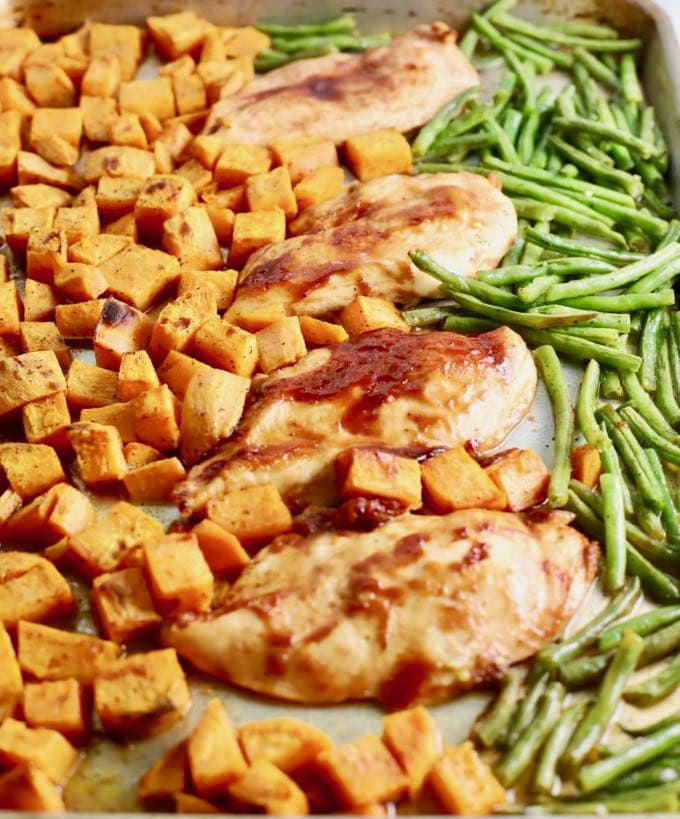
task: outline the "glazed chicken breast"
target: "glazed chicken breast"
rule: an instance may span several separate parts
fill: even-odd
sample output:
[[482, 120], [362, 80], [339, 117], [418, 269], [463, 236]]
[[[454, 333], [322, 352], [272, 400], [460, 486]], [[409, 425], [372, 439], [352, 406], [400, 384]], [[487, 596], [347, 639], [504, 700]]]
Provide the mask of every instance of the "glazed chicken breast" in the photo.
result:
[[506, 326], [478, 336], [468, 337], [449, 332], [410, 334], [387, 328], [359, 335], [331, 349], [324, 348], [311, 352], [295, 366], [254, 383], [252, 400], [233, 439], [222, 446], [214, 455], [192, 469], [173, 495], [184, 515], [200, 510], [211, 497], [255, 484], [273, 483], [290, 503], [332, 504], [336, 496], [333, 461], [338, 453], [352, 446], [367, 445], [425, 451], [469, 442], [481, 452], [498, 445], [525, 415], [533, 399], [538, 375], [531, 355], [523, 339]]
[[206, 133], [223, 132], [230, 141], [268, 145], [283, 136], [324, 135], [340, 144], [349, 137], [383, 128], [393, 128], [406, 132], [427, 122], [440, 107], [463, 90], [478, 83], [478, 74], [455, 44], [456, 34], [442, 23], [421, 26], [393, 39], [388, 45], [357, 54], [340, 53], [295, 62], [255, 79], [240, 91], [216, 103], [213, 107], [205, 128]]
[[308, 210], [292, 224], [293, 231], [301, 234], [255, 252], [246, 262], [228, 319], [272, 303], [283, 303], [288, 314], [323, 315], [343, 308], [359, 294], [377, 296], [400, 304], [438, 295], [440, 282], [411, 263], [407, 253], [415, 248], [425, 250], [441, 264], [462, 276], [473, 276], [478, 270], [495, 267], [516, 239], [517, 219], [511, 200], [484, 177], [469, 173], [408, 176], [394, 175], [355, 185], [339, 196]]
[[350, 699], [377, 698], [393, 709], [418, 701], [432, 702], [499, 677], [509, 665], [527, 659], [560, 631], [581, 602], [596, 570], [597, 547], [569, 525], [570, 513], [553, 512], [540, 522], [531, 522], [513, 513], [477, 509], [457, 511], [443, 516], [403, 515], [368, 533], [323, 532], [312, 535], [286, 535], [274, 541], [254, 558], [228, 592], [221, 611], [173, 625], [165, 631], [165, 640], [199, 669], [257, 692], [289, 700], [311, 703], [339, 702]]

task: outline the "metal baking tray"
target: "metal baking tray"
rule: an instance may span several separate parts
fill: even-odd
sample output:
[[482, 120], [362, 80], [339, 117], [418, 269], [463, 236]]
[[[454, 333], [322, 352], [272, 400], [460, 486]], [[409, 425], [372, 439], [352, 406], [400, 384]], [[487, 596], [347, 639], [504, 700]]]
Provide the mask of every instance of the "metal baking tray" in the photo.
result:
[[[345, 11], [355, 15], [362, 30], [399, 32], [421, 23], [440, 19], [461, 29], [473, 13], [488, 5], [490, 0], [367, 0], [356, 3], [339, 0], [184, 0], [137, 0], [4, 0], [0, 0], [0, 26], [29, 25], [45, 38], [70, 31], [88, 19], [105, 22], [142, 24], [146, 16], [192, 8], [217, 24], [244, 24], [262, 20], [285, 22], [318, 21]], [[192, 672], [193, 707], [187, 718], [156, 738], [125, 745], [97, 736], [88, 748], [87, 757], [66, 788], [64, 796], [71, 811], [93, 816], [136, 813], [142, 809], [136, 796], [138, 777], [168, 748], [187, 737], [209, 698], [220, 696], [236, 724], [285, 714], [307, 721], [328, 732], [340, 744], [366, 733], [380, 733], [383, 711], [371, 702], [307, 707], [256, 696]], [[519, 0], [516, 13], [536, 22], [550, 22], [584, 16], [607, 22], [627, 35], [642, 37], [646, 43], [643, 79], [648, 96], [656, 108], [659, 122], [671, 147], [673, 182], [676, 203], [680, 204], [680, 0]], [[535, 448], [549, 465], [552, 458], [552, 415], [547, 397], [541, 383], [529, 415], [503, 444]], [[489, 693], [476, 692], [430, 708], [447, 744], [466, 739], [473, 722], [488, 700]], [[587, 617], [599, 595], [594, 589], [571, 625], [571, 629]], [[173, 507], [146, 507], [166, 524], [178, 516]], [[570, 367], [568, 373], [574, 395], [580, 378], [580, 368]], [[82, 610], [78, 625], [85, 630], [95, 630], [87, 611]], [[0, 816], [22, 819], [31, 814], [0, 811]], [[680, 691], [676, 693], [671, 707], [680, 707]], [[636, 714], [623, 714], [632, 723]], [[646, 719], [656, 717], [649, 708]]]

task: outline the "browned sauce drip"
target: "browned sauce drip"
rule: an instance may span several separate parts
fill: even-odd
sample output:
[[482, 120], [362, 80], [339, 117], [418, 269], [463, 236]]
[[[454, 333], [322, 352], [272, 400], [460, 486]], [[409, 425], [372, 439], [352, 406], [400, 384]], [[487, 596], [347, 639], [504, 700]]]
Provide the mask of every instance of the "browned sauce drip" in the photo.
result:
[[391, 710], [397, 710], [407, 707], [417, 699], [423, 686], [432, 671], [431, 664], [416, 660], [404, 662], [395, 672], [391, 678], [384, 682], [380, 689], [379, 698], [384, 705]]

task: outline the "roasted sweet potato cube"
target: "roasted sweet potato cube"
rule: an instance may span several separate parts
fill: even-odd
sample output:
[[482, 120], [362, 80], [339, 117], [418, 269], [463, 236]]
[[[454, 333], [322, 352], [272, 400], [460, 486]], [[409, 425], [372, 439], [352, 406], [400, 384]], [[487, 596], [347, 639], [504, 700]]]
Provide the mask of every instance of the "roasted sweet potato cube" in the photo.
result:
[[271, 484], [262, 484], [249, 487], [211, 499], [207, 506], [207, 517], [212, 520], [236, 536], [240, 542], [247, 546], [265, 541], [290, 531], [292, 527], [292, 519], [289, 511], [276, 487]]
[[8, 76], [17, 81], [21, 80], [22, 72], [21, 74], [22, 64], [26, 56], [26, 50], [21, 48], [14, 48], [4, 49], [0, 49], [0, 73], [3, 76]]
[[71, 422], [70, 413], [68, 409], [65, 393], [60, 392], [24, 405], [22, 409], [22, 414], [24, 433], [27, 441], [32, 444], [48, 444], [63, 452], [66, 442], [66, 429]]
[[409, 328], [398, 309], [390, 302], [382, 298], [362, 296], [357, 296], [340, 314], [339, 321], [350, 335], [354, 335], [385, 327], [390, 327], [408, 332]]
[[[0, 187], [6, 188], [16, 183], [18, 154], [22, 146], [21, 138], [23, 118], [23, 114], [15, 110], [8, 110], [6, 105], [5, 110], [0, 115]], [[0, 81], [0, 97], [2, 97], [2, 83], [8, 79], [3, 77]]]
[[205, 519], [192, 528], [193, 534], [197, 537], [199, 546], [210, 569], [215, 574], [222, 574], [231, 575], [239, 572], [249, 561], [249, 555], [243, 548], [235, 536], [211, 520]]
[[158, 376], [163, 383], [167, 384], [170, 389], [179, 400], [183, 400], [190, 381], [197, 373], [207, 371], [211, 369], [208, 365], [194, 358], [177, 351], [171, 351], [158, 369]]
[[23, 672], [39, 680], [56, 680], [73, 678], [84, 684], [92, 683], [99, 664], [105, 664], [120, 656], [121, 650], [117, 644], [85, 634], [68, 632], [40, 624], [20, 621], [18, 625], [18, 659]]
[[98, 366], [118, 370], [123, 354], [147, 349], [155, 323], [144, 313], [114, 298], [108, 298], [105, 303], [94, 331], [94, 350]]
[[392, 801], [398, 798], [408, 787], [408, 778], [382, 741], [377, 736], [367, 735], [343, 746], [322, 751], [317, 758], [316, 764], [326, 777], [342, 804], [348, 808], [355, 808], [368, 803]]
[[75, 359], [69, 369], [66, 384], [68, 404], [73, 409], [105, 406], [116, 402], [117, 398], [116, 390], [117, 384], [117, 376], [115, 372]]
[[345, 142], [344, 148], [348, 165], [357, 178], [363, 182], [382, 176], [399, 173], [410, 174], [412, 165], [411, 147], [405, 137], [395, 129], [384, 129], [377, 131], [351, 137]]
[[421, 504], [421, 472], [419, 463], [415, 460], [376, 448], [366, 447], [356, 447], [346, 450], [337, 456], [335, 464], [338, 487], [342, 497], [373, 496], [393, 499], [410, 508], [418, 508]]
[[495, 806], [503, 804], [507, 801], [504, 789], [485, 762], [479, 756], [470, 741], [446, 748], [442, 757], [434, 765], [429, 776], [429, 784], [446, 812], [453, 814], [472, 815], [483, 815], [492, 813]]
[[68, 433], [70, 442], [75, 452], [78, 465], [83, 481], [89, 486], [96, 486], [113, 482], [121, 479], [127, 473], [127, 465], [122, 449], [122, 440], [117, 428], [113, 426], [96, 423], [91, 421], [72, 424]]
[[33, 764], [42, 771], [57, 785], [62, 782], [78, 761], [78, 752], [59, 732], [45, 728], [30, 728], [23, 723], [8, 717], [0, 725], [0, 761], [7, 765]]
[[187, 180], [197, 193], [213, 185], [212, 173], [207, 169], [196, 159], [192, 159], [185, 160], [176, 170], [176, 174]]
[[229, 264], [236, 267], [242, 266], [251, 254], [262, 247], [274, 243], [281, 242], [285, 239], [286, 229], [285, 214], [281, 209], [267, 211], [260, 211], [252, 213], [237, 213], [235, 217], [232, 240], [229, 256]]
[[[154, 148], [162, 147], [171, 165], [176, 161], [185, 156], [193, 139], [193, 134], [185, 124], [179, 119], [173, 119], [166, 123], [161, 133], [156, 139], [154, 143]], [[157, 173], [171, 173], [171, 170], [163, 171], [157, 168]], [[156, 153], [156, 161], [158, 165], [159, 157]]]
[[20, 352], [18, 339], [10, 336], [0, 336], [0, 358], [6, 358], [18, 355]]
[[140, 235], [146, 239], [157, 243], [162, 239], [164, 222], [192, 205], [195, 200], [195, 193], [189, 182], [181, 176], [168, 174], [153, 176], [146, 181], [138, 195], [134, 208], [136, 221]]
[[325, 321], [309, 316], [299, 316], [301, 332], [308, 347], [331, 346], [344, 342], [348, 339], [348, 333], [341, 325]]
[[268, 35], [253, 26], [248, 25], [235, 28], [223, 30], [222, 34], [225, 47], [225, 55], [228, 57], [255, 57], [258, 52], [271, 46], [271, 41]]
[[139, 503], [146, 503], [167, 501], [177, 483], [186, 477], [186, 470], [177, 457], [156, 460], [146, 465], [130, 469], [123, 479], [124, 485], [131, 499]]
[[93, 422], [99, 424], [115, 427], [119, 434], [124, 445], [135, 440], [134, 425], [134, 416], [133, 409], [130, 402], [117, 403], [111, 404], [104, 407], [94, 408], [86, 408], [81, 411], [79, 421], [86, 423]]
[[28, 278], [49, 284], [53, 283], [55, 275], [66, 262], [68, 246], [67, 235], [65, 230], [53, 226], [48, 228], [38, 229], [33, 229], [28, 236], [26, 251], [26, 270]]
[[202, 207], [206, 212], [213, 226], [218, 242], [222, 245], [226, 245], [230, 243], [233, 235], [233, 228], [235, 221], [235, 216], [234, 212], [226, 208], [220, 208], [210, 204], [204, 204]]
[[15, 336], [19, 334], [21, 320], [22, 306], [16, 282], [12, 281], [8, 281], [0, 284], [0, 336]]
[[[107, 219], [116, 219], [134, 210], [138, 198], [145, 185], [145, 180], [134, 177], [124, 177], [118, 178], [103, 176], [98, 181], [96, 199], [99, 210], [103, 217]], [[125, 247], [121, 246], [118, 252]]]
[[218, 814], [222, 812], [220, 808], [208, 801], [190, 793], [177, 792], [173, 794], [175, 814]]
[[[200, 76], [206, 87], [209, 104], [213, 103], [224, 96], [228, 96], [238, 91], [253, 79], [254, 71], [252, 59], [248, 58], [239, 58], [231, 60], [220, 59], [201, 59], [196, 69], [196, 73]], [[205, 50], [208, 44], [206, 41]]]
[[297, 204], [292, 188], [290, 175], [287, 167], [279, 167], [266, 173], [252, 175], [245, 180], [245, 190], [248, 206], [251, 211], [266, 211], [278, 208], [282, 210], [289, 219], [297, 214]]
[[259, 331], [255, 335], [257, 341], [259, 366], [263, 372], [268, 373], [276, 369], [293, 364], [306, 354], [307, 350], [301, 330], [299, 319], [295, 317], [287, 317], [276, 321]]
[[10, 810], [33, 811], [47, 811], [55, 813], [65, 812], [65, 808], [60, 788], [38, 767], [30, 763], [13, 767], [7, 772], [0, 776], [0, 808]]
[[76, 92], [72, 81], [62, 68], [56, 65], [49, 65], [34, 64], [24, 66], [24, 78], [27, 90], [34, 101], [41, 107], [67, 108], [74, 105], [76, 100]]
[[23, 539], [31, 543], [40, 542], [50, 542], [55, 539], [53, 531], [49, 524], [49, 515], [54, 503], [54, 487], [24, 506], [13, 504], [13, 497], [21, 499], [17, 492], [6, 498], [8, 504], [17, 506], [17, 510], [11, 514], [4, 522], [2, 529], [3, 538], [11, 542], [19, 541]]
[[160, 612], [175, 614], [208, 610], [211, 604], [214, 583], [213, 576], [199, 547], [196, 536], [190, 533], [176, 533], [167, 535], [154, 541], [147, 541], [142, 547], [144, 567], [155, 604]]
[[27, 353], [13, 357], [0, 359], [0, 418], [30, 402], [66, 390], [66, 382], [56, 355], [53, 350]]
[[175, 98], [175, 103], [178, 114], [185, 114], [203, 110], [207, 107], [207, 96], [205, 86], [201, 77], [197, 74], [192, 74], [186, 75], [176, 74], [172, 76], [172, 85]]
[[69, 144], [77, 148], [79, 147], [83, 130], [83, 122], [82, 111], [78, 108], [38, 108], [33, 115], [31, 122], [29, 140], [33, 148], [37, 150], [35, 141], [45, 136], [54, 135], [62, 138]]
[[51, 729], [73, 739], [81, 739], [88, 731], [89, 715], [86, 713], [84, 691], [81, 683], [74, 679], [57, 680], [26, 684], [24, 695], [23, 708], [25, 721], [30, 727]]
[[571, 454], [572, 470], [572, 477], [592, 489], [598, 484], [599, 479], [602, 469], [601, 459], [597, 449], [589, 444], [584, 444], [573, 449]]
[[156, 612], [141, 568], [133, 567], [101, 575], [94, 580], [92, 588], [93, 600], [100, 621], [107, 637], [117, 643], [125, 643], [157, 629], [161, 622], [161, 618]]
[[[2, 107], [3, 113], [12, 111], [23, 116], [31, 116], [36, 107], [27, 92], [25, 86], [8, 76], [0, 77], [0, 104]], [[9, 142], [5, 142], [3, 147], [15, 147]]]
[[278, 321], [286, 318], [286, 313], [285, 306], [281, 303], [271, 302], [251, 311], [237, 313], [233, 318], [236, 325], [249, 332], [256, 333], [261, 330]]
[[187, 783], [187, 761], [186, 742], [181, 742], [164, 753], [141, 778], [138, 791], [139, 798], [144, 801], [149, 800], [158, 800], [171, 797], [175, 793], [183, 791]]
[[325, 136], [306, 136], [287, 138], [275, 141], [271, 147], [275, 163], [284, 166], [288, 169], [292, 183], [296, 184], [304, 178], [309, 176], [319, 168], [338, 165], [337, 151], [334, 142]]
[[249, 379], [224, 371], [210, 369], [194, 375], [185, 393], [181, 414], [180, 434], [182, 459], [189, 464], [194, 464], [218, 443], [231, 435], [241, 418], [250, 386]]
[[42, 321], [54, 319], [56, 305], [59, 303], [55, 292], [50, 286], [44, 283], [35, 281], [28, 278], [25, 282], [24, 303], [24, 319], [28, 321]]
[[473, 508], [505, 509], [509, 503], [504, 491], [463, 447], [456, 447], [427, 459], [421, 465], [424, 494], [427, 504], [438, 513], [444, 514], [458, 509]]
[[216, 698], [209, 702], [188, 740], [187, 753], [191, 775], [196, 790], [200, 796], [208, 796], [223, 792], [227, 786], [246, 771], [247, 765], [240, 749], [236, 732], [221, 701]]
[[228, 188], [242, 184], [249, 176], [267, 172], [271, 165], [271, 154], [265, 147], [235, 143], [225, 143], [214, 169], [215, 179], [220, 187]]
[[68, 192], [53, 186], [42, 183], [22, 185], [14, 186], [10, 191], [15, 207], [27, 207], [31, 208], [52, 206], [56, 208], [67, 205], [71, 202], [73, 197]]
[[58, 209], [54, 224], [54, 228], [65, 232], [68, 244], [78, 243], [97, 234], [100, 228], [98, 212], [96, 208], [91, 206], [71, 206]]
[[252, 764], [258, 759], [265, 759], [285, 773], [294, 773], [310, 765], [322, 751], [332, 748], [333, 744], [327, 734], [309, 724], [287, 717], [278, 717], [262, 721], [247, 723], [239, 728], [239, 739], [247, 760]]
[[50, 163], [58, 167], [75, 165], [78, 161], [80, 154], [79, 149], [75, 147], [61, 137], [53, 134], [48, 134], [35, 138], [33, 146], [37, 154]]
[[71, 354], [56, 324], [52, 322], [42, 321], [38, 322], [24, 321], [20, 323], [20, 335], [21, 349], [23, 353], [50, 350], [54, 351], [63, 369], [68, 369], [71, 361]]
[[164, 60], [174, 60], [197, 49], [201, 44], [211, 28], [210, 24], [191, 10], [171, 14], [147, 17], [146, 21], [154, 46]]
[[204, 207], [198, 206], [189, 208], [167, 220], [163, 228], [163, 248], [177, 258], [181, 267], [191, 269], [215, 270], [222, 266], [222, 255], [214, 228], [209, 216]]
[[21, 255], [26, 249], [29, 236], [33, 230], [45, 230], [52, 227], [56, 213], [56, 208], [51, 206], [46, 207], [26, 208], [4, 208], [1, 215], [2, 229], [5, 239], [10, 248], [15, 255]]
[[17, 706], [22, 699], [23, 687], [21, 672], [10, 638], [3, 624], [0, 622], [0, 722], [6, 718], [13, 715]]
[[243, 184], [224, 190], [207, 190], [201, 192], [201, 197], [203, 201], [212, 206], [220, 208], [227, 208], [235, 212], [246, 210], [245, 185]]
[[216, 317], [207, 320], [201, 325], [194, 338], [194, 349], [198, 358], [215, 367], [227, 370], [241, 376], [248, 378], [253, 374], [258, 362], [258, 348], [256, 336], [241, 329], [223, 320]]
[[162, 309], [154, 326], [149, 347], [149, 352], [154, 361], [162, 362], [171, 350], [183, 352], [189, 348], [197, 331], [204, 321], [217, 313], [215, 289], [200, 283], [195, 289], [177, 297]]
[[422, 705], [410, 709], [398, 711], [386, 716], [383, 723], [383, 741], [406, 772], [409, 779], [409, 797], [413, 800], [419, 796], [430, 769], [441, 753], [441, 738], [435, 721]]
[[0, 527], [4, 524], [19, 510], [22, 505], [22, 500], [20, 495], [9, 488], [7, 488], [0, 493]]
[[160, 383], [152, 362], [146, 350], [138, 350], [133, 352], [127, 352], [122, 355], [118, 375], [117, 392], [119, 398], [123, 401], [129, 401], [144, 392], [158, 387]]
[[309, 813], [309, 805], [306, 795], [290, 777], [266, 759], [260, 758], [254, 761], [242, 775], [227, 787], [230, 796], [237, 802], [262, 809], [268, 815], [305, 815]]
[[80, 100], [80, 106], [83, 113], [83, 126], [85, 135], [90, 142], [109, 142], [112, 126], [118, 115], [118, 107], [115, 99], [87, 95], [83, 95]]
[[11, 489], [21, 496], [24, 500], [29, 499], [45, 491], [55, 484], [65, 480], [65, 476], [59, 459], [51, 446], [29, 443], [0, 443], [0, 467]]
[[145, 466], [159, 460], [163, 459], [162, 453], [150, 446], [135, 441], [124, 445], [123, 451], [130, 470]]
[[344, 180], [344, 170], [337, 166], [325, 166], [316, 169], [309, 175], [303, 178], [294, 186], [293, 190], [299, 210], [302, 211], [319, 203], [333, 198], [342, 192]]
[[9, 265], [8, 261], [7, 256], [0, 254], [0, 283], [5, 283], [9, 281]]
[[199, 134], [193, 141], [191, 147], [191, 152], [208, 170], [212, 170], [225, 144], [223, 137], [218, 134], [211, 135], [205, 134]]
[[55, 486], [49, 491], [53, 499], [53, 503], [48, 515], [48, 524], [57, 536], [70, 536], [78, 533], [94, 522], [96, 515], [92, 504], [88, 497], [70, 484], [63, 483]]
[[491, 464], [485, 467], [486, 473], [507, 497], [507, 508], [513, 511], [521, 511], [539, 504], [545, 499], [549, 480], [549, 472], [539, 455], [535, 451], [526, 449], [511, 449], [496, 456]]
[[238, 272], [234, 270], [202, 270], [200, 271], [185, 271], [180, 274], [178, 286], [178, 296], [195, 291], [200, 288], [209, 287], [214, 290], [216, 301], [216, 309], [221, 312], [227, 309], [232, 303], [238, 277]]
[[185, 676], [174, 649], [161, 649], [110, 662], [99, 670], [94, 680], [94, 698], [95, 708], [106, 730], [123, 736], [152, 734], [166, 729], [184, 715], [190, 704], [191, 698]]
[[17, 177], [19, 185], [39, 183], [47, 184], [71, 190], [78, 190], [82, 185], [82, 179], [79, 173], [70, 167], [59, 167], [43, 159], [39, 154], [25, 151], [20, 151], [17, 156]]
[[96, 299], [106, 291], [108, 284], [104, 276], [95, 265], [75, 262], [65, 264], [56, 270], [54, 277], [54, 286], [65, 296], [74, 301], [87, 301]]
[[[105, 146], [94, 150], [85, 157], [83, 171], [84, 177], [87, 183], [91, 184], [103, 176], [147, 178], [155, 173], [155, 162], [153, 154], [149, 151], [129, 146]], [[107, 140], [110, 136], [110, 130], [115, 120], [115, 115], [108, 124], [107, 131]]]
[[144, 56], [144, 38], [142, 30], [133, 25], [117, 25], [94, 22], [89, 25], [89, 42], [90, 54], [94, 55], [103, 51], [115, 54], [121, 65], [123, 79], [131, 79], [135, 74], [138, 64]]
[[91, 55], [87, 69], [82, 79], [81, 88], [82, 95], [98, 97], [113, 97], [118, 90], [121, 80], [121, 70], [120, 63], [115, 54], [104, 52]]
[[134, 416], [134, 427], [138, 440], [156, 448], [161, 451], [169, 451], [177, 448], [179, 441], [179, 428], [177, 419], [176, 400], [167, 385], [163, 385], [140, 394], [132, 400]]
[[[176, 282], [179, 276], [179, 264], [176, 258], [166, 253], [139, 245], [131, 245], [102, 264], [99, 268], [107, 280], [111, 294], [141, 310], [146, 310], [159, 300]], [[138, 275], [140, 270], [144, 270], [145, 276]]]
[[146, 112], [152, 113], [162, 121], [175, 116], [175, 107], [173, 90], [171, 80], [166, 77], [159, 77], [154, 79], [138, 80], [122, 83], [119, 93], [119, 103], [121, 111], [125, 111], [138, 114]]
[[69, 539], [69, 558], [78, 569], [88, 577], [93, 577], [116, 570], [130, 552], [148, 539], [157, 539], [163, 535], [163, 528], [159, 521], [129, 503], [121, 501], [110, 509], [94, 523]]
[[112, 144], [116, 145], [136, 147], [142, 149], [148, 149], [148, 141], [144, 130], [140, 121], [139, 115], [127, 112], [123, 112], [116, 118], [111, 127], [110, 140]]
[[[98, 234], [70, 246], [68, 250], [68, 258], [70, 263], [76, 263], [88, 265], [95, 267], [106, 261], [132, 243], [129, 237], [106, 234]], [[108, 181], [119, 182], [123, 180], [113, 180], [107, 177]], [[82, 296], [74, 298], [81, 301]], [[85, 298], [94, 298], [89, 295]]]
[[55, 321], [64, 339], [89, 339], [93, 337], [95, 328], [105, 302], [105, 299], [95, 299], [73, 304], [58, 304], [54, 311]]

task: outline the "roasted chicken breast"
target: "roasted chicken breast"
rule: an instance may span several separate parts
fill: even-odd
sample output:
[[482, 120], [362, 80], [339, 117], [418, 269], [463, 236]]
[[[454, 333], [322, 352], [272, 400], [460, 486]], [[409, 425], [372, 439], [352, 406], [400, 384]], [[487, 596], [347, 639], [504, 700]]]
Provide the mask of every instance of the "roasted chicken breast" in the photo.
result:
[[255, 252], [244, 266], [234, 301], [227, 314], [228, 319], [272, 303], [282, 303], [289, 314], [323, 315], [345, 307], [357, 294], [378, 296], [401, 304], [437, 295], [441, 285], [435, 278], [418, 270], [409, 260], [408, 251], [416, 248], [425, 250], [441, 264], [463, 276], [471, 276], [481, 269], [495, 267], [516, 239], [517, 219], [512, 202], [484, 177], [469, 173], [408, 176], [394, 175], [351, 186], [346, 193], [307, 211], [292, 224], [298, 235]]
[[175, 624], [165, 631], [165, 640], [198, 668], [249, 689], [288, 700], [322, 703], [376, 697], [390, 707], [402, 707], [414, 701], [434, 701], [499, 677], [508, 666], [528, 658], [560, 631], [582, 600], [596, 569], [597, 547], [569, 525], [570, 514], [552, 511], [539, 523], [512, 513], [476, 509], [459, 511], [443, 516], [403, 515], [366, 534], [328, 532], [280, 537], [257, 555], [227, 593], [222, 611]]
[[319, 134], [341, 143], [351, 136], [389, 127], [405, 132], [428, 121], [440, 107], [461, 91], [478, 83], [478, 74], [455, 44], [456, 34], [442, 23], [421, 26], [393, 39], [388, 45], [358, 54], [340, 53], [296, 62], [255, 79], [240, 91], [215, 103], [204, 129], [210, 134], [221, 130], [230, 141], [268, 145], [284, 136]]
[[520, 336], [506, 326], [472, 338], [448, 332], [413, 334], [385, 328], [357, 336], [333, 348], [313, 351], [294, 367], [254, 383], [252, 400], [233, 439], [222, 446], [217, 453], [191, 470], [187, 480], [179, 485], [173, 497], [186, 514], [200, 510], [211, 497], [250, 485], [273, 482], [289, 501], [324, 504], [335, 500], [333, 461], [338, 453], [352, 446], [366, 445], [427, 450], [470, 442], [481, 451], [497, 446], [525, 415], [533, 399], [537, 378], [532, 356]]

